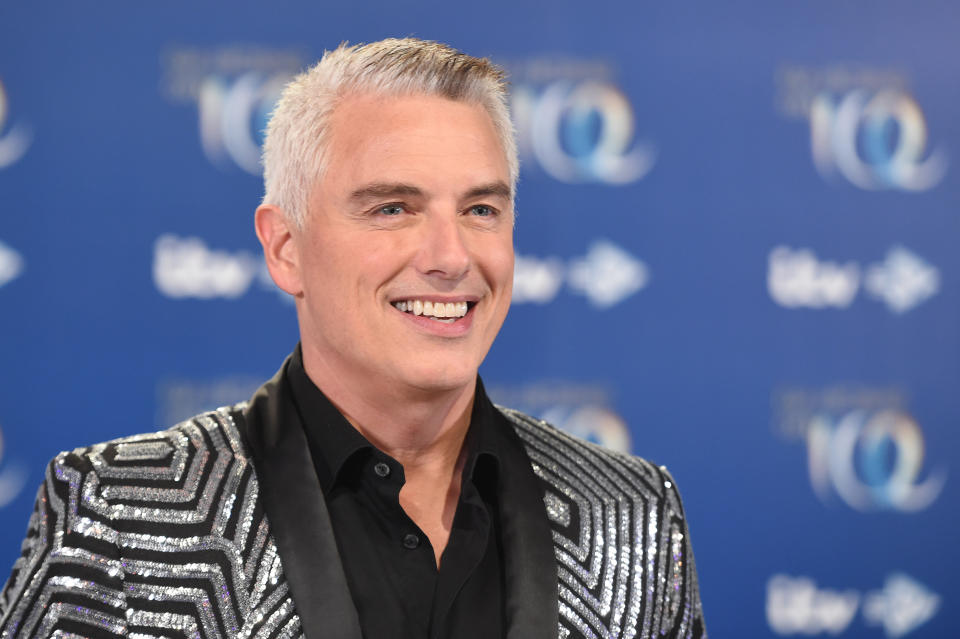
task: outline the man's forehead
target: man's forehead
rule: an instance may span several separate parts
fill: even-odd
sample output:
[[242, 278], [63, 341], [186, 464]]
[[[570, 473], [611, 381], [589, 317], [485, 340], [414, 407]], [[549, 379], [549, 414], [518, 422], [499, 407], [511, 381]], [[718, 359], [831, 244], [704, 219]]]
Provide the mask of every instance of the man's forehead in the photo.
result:
[[403, 128], [413, 121], [419, 122], [425, 129], [434, 127], [438, 130], [454, 128], [466, 134], [488, 133], [500, 148], [503, 144], [493, 118], [484, 105], [478, 102], [452, 99], [440, 95], [425, 93], [385, 93], [363, 92], [345, 95], [337, 101], [328, 120], [326, 135], [331, 146], [335, 146], [339, 140], [348, 139], [372, 130], [389, 135], [392, 131]]
[[428, 94], [390, 95], [365, 93], [349, 95], [339, 102], [329, 122], [328, 143], [320, 182], [335, 175], [351, 199], [389, 195], [427, 195], [439, 176], [455, 179], [458, 195], [489, 195], [512, 199], [508, 162], [501, 139], [490, 115], [482, 105]]

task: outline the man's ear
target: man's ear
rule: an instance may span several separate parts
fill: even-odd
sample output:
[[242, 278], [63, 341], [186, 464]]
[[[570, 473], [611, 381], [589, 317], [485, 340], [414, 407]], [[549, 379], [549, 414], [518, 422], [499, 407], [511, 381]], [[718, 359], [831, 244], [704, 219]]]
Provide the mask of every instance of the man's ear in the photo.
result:
[[255, 215], [255, 226], [257, 235], [262, 245], [266, 264], [271, 277], [278, 287], [290, 295], [296, 296], [303, 292], [299, 259], [294, 234], [295, 228], [284, 212], [276, 206], [265, 204], [257, 209]]

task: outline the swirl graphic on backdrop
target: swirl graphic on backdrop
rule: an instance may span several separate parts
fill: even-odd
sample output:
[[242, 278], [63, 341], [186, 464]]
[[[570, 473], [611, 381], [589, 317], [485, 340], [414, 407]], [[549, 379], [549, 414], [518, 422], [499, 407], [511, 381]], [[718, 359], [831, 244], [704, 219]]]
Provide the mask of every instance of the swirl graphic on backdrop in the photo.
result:
[[541, 412], [542, 419], [575, 436], [619, 452], [631, 454], [631, 440], [629, 430], [623, 419], [609, 408], [592, 404], [584, 405], [555, 405]]
[[854, 410], [835, 420], [823, 415], [814, 417], [807, 433], [810, 478], [815, 490], [822, 500], [828, 500], [831, 490], [850, 506], [858, 511], [891, 510], [914, 512], [927, 508], [942, 492], [947, 472], [940, 467], [921, 482], [920, 478], [924, 459], [924, 441], [922, 431], [914, 419], [902, 412], [893, 410], [876, 411]]
[[291, 79], [288, 73], [266, 74], [256, 71], [251, 71], [236, 77], [214, 74], [207, 76], [201, 84], [198, 93], [199, 127], [202, 146], [207, 157], [216, 164], [223, 164], [226, 159], [250, 174], [261, 174], [260, 157], [262, 137], [272, 110], [284, 86]]
[[9, 111], [7, 93], [1, 81], [0, 84], [0, 169], [10, 166], [16, 162], [24, 155], [32, 140], [32, 135], [28, 127], [19, 123], [12, 126], [9, 130], [5, 132]]
[[519, 86], [513, 91], [512, 106], [521, 146], [552, 178], [569, 183], [598, 182], [612, 184], [625, 184], [641, 179], [653, 168], [657, 153], [651, 144], [634, 141], [635, 119], [630, 102], [617, 87], [604, 82], [559, 80], [548, 85], [539, 92], [529, 87]]
[[25, 265], [24, 260], [20, 254], [12, 248], [0, 241], [0, 287], [17, 278], [24, 271]]
[[824, 92], [814, 96], [810, 110], [811, 142], [814, 165], [823, 176], [831, 176], [837, 171], [856, 186], [867, 190], [890, 189], [921, 191], [935, 187], [944, 177], [948, 165], [946, 154], [939, 148], [927, 154], [928, 138], [926, 122], [922, 110], [911, 96], [901, 91], [888, 89], [871, 93], [862, 89], [854, 89], [837, 99], [830, 93]]

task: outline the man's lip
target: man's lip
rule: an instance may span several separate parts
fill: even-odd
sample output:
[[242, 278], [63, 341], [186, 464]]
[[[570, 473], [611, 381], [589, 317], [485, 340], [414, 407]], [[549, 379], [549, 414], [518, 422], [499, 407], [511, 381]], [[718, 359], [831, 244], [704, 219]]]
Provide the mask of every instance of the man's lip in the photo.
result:
[[391, 298], [389, 304], [394, 304], [405, 301], [420, 301], [424, 302], [428, 301], [432, 303], [453, 303], [466, 302], [469, 304], [474, 304], [479, 301], [480, 296], [466, 295], [468, 296], [454, 296], [450, 297], [433, 295], [407, 295]]

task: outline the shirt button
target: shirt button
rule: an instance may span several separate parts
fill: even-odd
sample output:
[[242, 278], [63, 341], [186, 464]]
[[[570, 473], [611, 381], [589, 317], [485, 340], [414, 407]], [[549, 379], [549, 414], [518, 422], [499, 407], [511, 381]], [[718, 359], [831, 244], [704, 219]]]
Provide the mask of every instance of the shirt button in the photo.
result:
[[411, 550], [416, 548], [420, 545], [420, 540], [418, 536], [411, 533], [404, 536], [402, 542], [404, 547]]
[[391, 471], [389, 465], [383, 462], [379, 462], [375, 464], [374, 469], [375, 472], [379, 477], [384, 478], [388, 476]]

